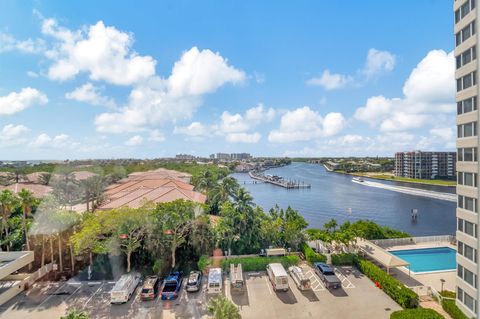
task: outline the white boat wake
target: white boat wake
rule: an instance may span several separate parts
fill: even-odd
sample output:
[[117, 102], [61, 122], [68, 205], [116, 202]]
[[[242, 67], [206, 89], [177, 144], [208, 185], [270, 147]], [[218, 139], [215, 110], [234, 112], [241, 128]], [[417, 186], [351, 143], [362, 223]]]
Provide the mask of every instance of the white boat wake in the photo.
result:
[[357, 180], [352, 180], [352, 182], [362, 185], [378, 188], [384, 189], [397, 192], [411, 195], [416, 196], [427, 197], [447, 201], [456, 202], [457, 198], [456, 194], [439, 192], [406, 187], [392, 185], [375, 182], [370, 181], [366, 181], [366, 180], [362, 182]]

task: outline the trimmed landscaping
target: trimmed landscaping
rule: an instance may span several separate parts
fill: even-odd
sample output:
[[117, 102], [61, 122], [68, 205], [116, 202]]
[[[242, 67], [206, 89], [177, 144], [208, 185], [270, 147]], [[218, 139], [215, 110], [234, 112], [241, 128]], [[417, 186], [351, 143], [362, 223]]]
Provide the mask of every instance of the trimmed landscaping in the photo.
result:
[[354, 264], [355, 260], [357, 257], [357, 255], [352, 253], [342, 253], [338, 254], [332, 254], [331, 256], [331, 260], [332, 264], [337, 266], [352, 265]]
[[442, 299], [441, 303], [443, 310], [449, 314], [452, 318], [453, 319], [468, 319], [468, 318], [457, 306], [455, 302], [456, 295], [455, 292], [448, 291], [444, 291], [440, 293], [443, 297], [449, 298], [453, 298], [453, 300], [451, 299]]
[[274, 257], [241, 257], [237, 258], [233, 257], [230, 257], [221, 261], [221, 267], [224, 271], [228, 271], [230, 268], [230, 264], [242, 264], [243, 271], [265, 271], [268, 264], [271, 263], [280, 263], [286, 268], [287, 268], [293, 265], [297, 265], [300, 261], [299, 257], [295, 255], [288, 255], [290, 256]]
[[317, 253], [309, 246], [305, 243], [304, 243], [302, 247], [302, 250], [305, 257], [306, 261], [312, 264], [315, 262], [325, 262], [327, 261], [327, 257], [325, 255], [318, 253]]
[[399, 281], [391, 276], [371, 262], [359, 257], [355, 258], [355, 264], [359, 270], [374, 282], [381, 289], [395, 301], [404, 308], [414, 308], [418, 307], [419, 301], [419, 296], [414, 292]]
[[407, 309], [393, 312], [390, 317], [390, 319], [444, 319], [444, 317], [437, 312], [431, 309], [419, 308], [415, 308], [417, 309]]

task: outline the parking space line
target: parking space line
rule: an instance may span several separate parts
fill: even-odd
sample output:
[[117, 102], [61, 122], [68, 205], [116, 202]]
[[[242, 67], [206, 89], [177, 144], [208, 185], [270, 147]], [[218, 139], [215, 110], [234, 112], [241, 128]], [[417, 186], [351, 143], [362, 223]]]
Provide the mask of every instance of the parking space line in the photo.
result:
[[[314, 291], [322, 291], [326, 290], [325, 286], [323, 284], [315, 274], [313, 271], [310, 270], [306, 272], [306, 274], [311, 283], [312, 289]], [[312, 279], [313, 277], [313, 281]]]
[[270, 283], [265, 276], [264, 278], [267, 284], [267, 287], [271, 295], [273, 295], [272, 290], [270, 287]]
[[69, 300], [82, 286], [83, 285], [79, 285], [74, 291], [71, 295], [66, 298], [65, 302]]
[[335, 272], [337, 276], [341, 280], [342, 284], [342, 287], [345, 289], [350, 289], [355, 288], [355, 287], [351, 281], [340, 271], [337, 269], [335, 269]]
[[65, 283], [63, 284], [55, 290], [55, 292], [49, 295], [43, 302], [39, 304], [36, 308], [39, 308], [51, 298], [52, 298], [52, 296], [56, 295], [57, 292], [61, 290], [61, 288], [62, 288], [67, 284]]
[[86, 308], [87, 305], [91, 300], [98, 292], [103, 286], [104, 284], [103, 282], [99, 287], [90, 297], [84, 304], [82, 310]]

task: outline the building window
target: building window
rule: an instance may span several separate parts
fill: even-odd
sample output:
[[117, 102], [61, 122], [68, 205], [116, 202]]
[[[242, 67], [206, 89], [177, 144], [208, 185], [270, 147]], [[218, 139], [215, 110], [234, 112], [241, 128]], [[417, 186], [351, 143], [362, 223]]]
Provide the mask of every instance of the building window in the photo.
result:
[[470, 309], [471, 311], [475, 313], [477, 308], [477, 301], [472, 297], [462, 290], [461, 288], [457, 287], [457, 299]]
[[460, 218], [458, 218], [457, 223], [457, 230], [465, 233], [471, 236], [476, 238], [477, 236], [477, 225], [475, 224]]
[[457, 80], [457, 92], [467, 89], [473, 86], [474, 85], [476, 85], [476, 71], [474, 71], [458, 79]]
[[475, 249], [464, 243], [460, 241], [458, 241], [458, 253], [468, 259], [476, 263], [477, 263], [477, 253]]
[[473, 46], [457, 56], [456, 59], [456, 68], [458, 69], [461, 67], [466, 65], [472, 61], [476, 59], [476, 46]]
[[458, 161], [475, 162], [477, 161], [477, 148], [458, 148], [457, 153], [457, 159]]
[[458, 277], [459, 277], [466, 282], [472, 286], [472, 287], [477, 288], [477, 279], [476, 281], [477, 276], [472, 272], [465, 268], [459, 264], [458, 266], [457, 273]]
[[458, 184], [468, 186], [477, 187], [477, 175], [476, 173], [458, 172], [457, 175], [457, 180]]
[[477, 211], [477, 199], [461, 195], [458, 195], [458, 207], [463, 209], [471, 211], [476, 213]]
[[476, 33], [475, 22], [476, 21], [472, 21], [470, 24], [465, 27], [455, 35], [456, 39], [456, 46], [457, 46], [464, 42], [469, 38]]
[[458, 115], [470, 112], [478, 110], [477, 109], [477, 97], [475, 96], [470, 98], [457, 102], [457, 113]]
[[477, 136], [477, 123], [475, 122], [469, 122], [471, 123], [462, 124], [457, 126], [458, 132], [458, 138], [468, 137]]

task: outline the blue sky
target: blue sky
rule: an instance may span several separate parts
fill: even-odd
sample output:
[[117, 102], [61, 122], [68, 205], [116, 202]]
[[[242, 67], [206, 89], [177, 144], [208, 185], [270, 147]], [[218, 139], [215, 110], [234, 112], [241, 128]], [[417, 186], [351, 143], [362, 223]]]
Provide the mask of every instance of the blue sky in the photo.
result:
[[452, 3], [448, 1], [239, 1], [229, 2], [207, 1], [101, 1], [64, 2], [44, 1], [0, 1], [0, 159], [54, 159], [131, 157], [150, 158], [186, 153], [205, 156], [215, 152], [249, 152], [257, 156], [339, 156], [392, 155], [396, 151], [416, 149], [431, 150], [451, 150], [455, 148], [455, 125]]

